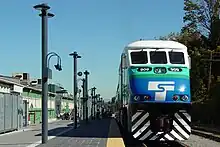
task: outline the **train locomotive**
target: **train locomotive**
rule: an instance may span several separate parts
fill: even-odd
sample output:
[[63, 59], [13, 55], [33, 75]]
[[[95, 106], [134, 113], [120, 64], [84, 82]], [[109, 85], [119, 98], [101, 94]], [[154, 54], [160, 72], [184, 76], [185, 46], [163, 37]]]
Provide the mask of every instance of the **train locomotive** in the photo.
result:
[[187, 51], [187, 47], [179, 42], [164, 40], [141, 40], [139, 41], [135, 41], [127, 45], [121, 55], [121, 61], [119, 69], [119, 77], [116, 95], [116, 98], [119, 103], [118, 115], [117, 119], [126, 133], [131, 135], [135, 140], [146, 141], [152, 140], [157, 141], [167, 141], [186, 140], [189, 138], [191, 131], [191, 117], [190, 113], [191, 105], [190, 80], [190, 67], [191, 61]]

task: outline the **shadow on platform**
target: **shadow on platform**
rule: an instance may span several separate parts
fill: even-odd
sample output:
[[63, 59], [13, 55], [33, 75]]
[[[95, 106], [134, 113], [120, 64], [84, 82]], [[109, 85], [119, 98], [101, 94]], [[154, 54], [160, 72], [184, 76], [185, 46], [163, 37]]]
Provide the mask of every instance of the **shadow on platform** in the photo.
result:
[[[73, 129], [73, 124], [69, 124], [68, 126], [64, 127], [59, 127], [48, 131], [48, 136], [67, 137], [87, 138], [121, 138], [120, 132], [117, 131], [116, 127], [118, 127], [116, 122], [112, 119], [103, 119], [99, 120], [96, 120], [90, 121], [87, 123], [82, 123], [77, 129]], [[60, 135], [56, 135], [63, 131], [68, 129], [71, 128], [72, 128], [71, 130], [67, 132]], [[110, 124], [112, 130], [110, 134], [109, 133]], [[34, 135], [37, 136], [41, 136], [41, 132], [40, 134]]]

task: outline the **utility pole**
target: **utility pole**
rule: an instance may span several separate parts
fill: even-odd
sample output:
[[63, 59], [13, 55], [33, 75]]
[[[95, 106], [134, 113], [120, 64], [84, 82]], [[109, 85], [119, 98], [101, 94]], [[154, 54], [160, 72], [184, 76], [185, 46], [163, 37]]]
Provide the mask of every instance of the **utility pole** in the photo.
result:
[[94, 108], [93, 112], [94, 110], [94, 119], [96, 119], [96, 97], [97, 99], [96, 90], [95, 92], [96, 88], [95, 87], [93, 92], [95, 93], [93, 93], [94, 97], [94, 105], [93, 110]]
[[86, 94], [85, 83], [85, 79], [82, 79], [83, 83], [82, 85], [83, 91], [82, 104], [83, 116], [83, 120], [85, 120], [85, 104], [84, 106]]
[[73, 83], [74, 99], [74, 111], [75, 109], [74, 113], [75, 111], [74, 116], [74, 127], [76, 130], [77, 126], [77, 59], [82, 57], [78, 55], [77, 52], [74, 52], [68, 55], [73, 56], [73, 60], [74, 72], [73, 70], [74, 74]]
[[100, 108], [101, 116], [103, 116], [103, 109], [104, 111], [103, 106], [103, 98], [101, 96], [100, 101]]
[[80, 99], [81, 101], [80, 97], [81, 99], [81, 91], [82, 93], [81, 89], [78, 89], [78, 96], [77, 100], [78, 112], [78, 118], [81, 118], [82, 111], [81, 108], [81, 104]]
[[95, 93], [96, 87], [93, 87], [92, 90], [91, 94], [92, 96], [92, 105], [93, 111], [92, 109], [93, 115], [92, 114], [93, 117], [91, 118], [95, 119], [95, 97], [96, 97]]
[[93, 119], [94, 114], [93, 113], [93, 98], [94, 100], [93, 92], [93, 88], [91, 88], [91, 96], [92, 100], [91, 113], [91, 118]]
[[101, 104], [100, 106], [101, 102], [100, 104], [101, 100], [100, 94], [99, 93], [97, 100], [98, 98], [98, 101], [97, 106], [100, 111], [101, 108]]
[[55, 15], [51, 13], [46, 12], [51, 8], [46, 4], [44, 3], [42, 4], [36, 5], [35, 4], [34, 9], [42, 11], [41, 12], [41, 14], [39, 14], [42, 19], [42, 144], [45, 144], [48, 140], [48, 72], [47, 63], [48, 45], [48, 31], [47, 27], [48, 23], [48, 17], [52, 17]]
[[210, 54], [210, 58], [209, 61], [210, 59], [209, 66], [209, 70], [208, 83], [208, 91], [210, 91], [211, 83], [212, 67], [213, 53], [211, 50]]
[[208, 86], [207, 87], [209, 88], [207, 88], [209, 92], [211, 88], [211, 82], [212, 68], [212, 63], [215, 62], [220, 62], [220, 59], [216, 59], [216, 57], [219, 58], [219, 52], [210, 51], [210, 54], [209, 59], [202, 59], [202, 61], [208, 61], [209, 62], [209, 66], [208, 79]]
[[88, 90], [88, 75], [90, 74], [86, 69], [84, 73], [85, 75], [85, 93], [86, 99], [85, 103], [86, 115], [86, 122], [88, 122], [88, 97], [89, 99]]
[[96, 101], [96, 105], [97, 109], [95, 110], [99, 109], [99, 101], [100, 95], [97, 94]]
[[209, 59], [202, 59], [202, 61], [208, 61], [209, 62], [209, 66], [208, 77], [208, 83], [207, 90], [210, 91], [211, 86], [211, 82], [212, 68], [212, 62], [220, 61], [220, 60], [213, 60], [213, 53], [215, 52], [211, 51], [210, 52]]

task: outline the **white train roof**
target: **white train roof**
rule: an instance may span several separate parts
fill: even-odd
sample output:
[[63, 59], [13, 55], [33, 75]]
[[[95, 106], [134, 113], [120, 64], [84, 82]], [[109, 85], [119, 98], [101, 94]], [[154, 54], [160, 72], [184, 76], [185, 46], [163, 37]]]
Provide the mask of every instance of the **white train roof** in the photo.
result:
[[150, 49], [158, 48], [175, 49], [186, 50], [187, 52], [187, 47], [181, 43], [175, 41], [163, 40], [142, 40], [138, 41], [135, 41], [131, 43], [126, 46], [124, 51], [126, 51], [132, 49], [132, 50], [139, 49], [143, 49], [152, 48]]

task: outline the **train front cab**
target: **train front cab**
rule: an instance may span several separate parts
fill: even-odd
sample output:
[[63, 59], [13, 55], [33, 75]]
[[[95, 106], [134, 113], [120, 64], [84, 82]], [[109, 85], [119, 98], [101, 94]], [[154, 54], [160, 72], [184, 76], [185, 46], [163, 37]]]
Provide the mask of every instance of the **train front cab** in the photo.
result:
[[[191, 131], [191, 117], [190, 113], [191, 107], [190, 88], [189, 67], [189, 61], [187, 52], [171, 50], [148, 51], [142, 50], [141, 52], [135, 51], [134, 56], [136, 58], [131, 58], [130, 61], [135, 60], [134, 62], [138, 63], [140, 66], [131, 66], [129, 71], [129, 85], [131, 93], [130, 100], [128, 107], [127, 117], [128, 119], [127, 124], [128, 132], [130, 132], [135, 139], [140, 140], [158, 140], [163, 141], [186, 140], [189, 138]], [[156, 92], [160, 91], [164, 91], [164, 89], [168, 90], [165, 95], [166, 95], [162, 101], [160, 98], [164, 96], [156, 95]], [[178, 58], [179, 55], [179, 62], [183, 62], [181, 64], [172, 64], [173, 60], [173, 55]], [[154, 87], [150, 89], [148, 84], [151, 82], [154, 83]], [[150, 58], [145, 57], [150, 54]], [[178, 59], [174, 59], [176, 63]], [[151, 63], [150, 66], [146, 63]], [[168, 86], [169, 84], [174, 86]], [[161, 100], [157, 100], [157, 96], [159, 99]], [[131, 54], [132, 51], [128, 53]], [[143, 52], [145, 54], [143, 57]], [[186, 91], [181, 91], [184, 89]]]

